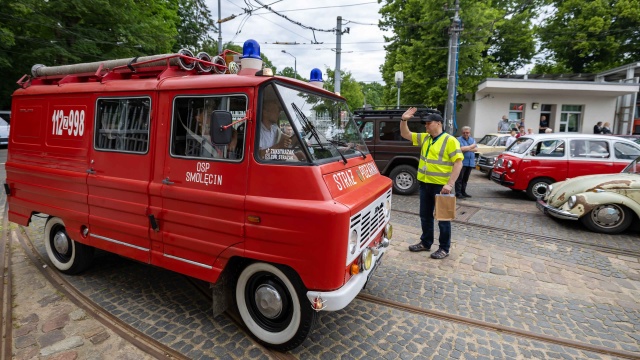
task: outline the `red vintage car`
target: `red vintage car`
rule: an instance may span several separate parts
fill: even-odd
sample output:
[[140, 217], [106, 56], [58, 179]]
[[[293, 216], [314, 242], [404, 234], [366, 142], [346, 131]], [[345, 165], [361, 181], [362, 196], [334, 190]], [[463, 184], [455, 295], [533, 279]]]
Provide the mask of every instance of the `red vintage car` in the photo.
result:
[[540, 199], [544, 197], [550, 184], [579, 176], [597, 174], [618, 173], [640, 154], [640, 145], [629, 140], [608, 135], [570, 134], [555, 133], [557, 134], [535, 134], [517, 139], [495, 162], [491, 178], [494, 182], [515, 190], [526, 190], [528, 197], [533, 200]]

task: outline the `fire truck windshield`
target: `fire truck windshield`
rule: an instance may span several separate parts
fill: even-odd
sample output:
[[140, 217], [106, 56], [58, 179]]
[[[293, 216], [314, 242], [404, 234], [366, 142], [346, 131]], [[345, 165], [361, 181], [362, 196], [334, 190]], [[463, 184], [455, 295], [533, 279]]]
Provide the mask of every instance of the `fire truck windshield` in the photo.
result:
[[[364, 156], [369, 153], [367, 148], [345, 102], [335, 99], [276, 83], [275, 86], [270, 85], [264, 88], [263, 102], [273, 101], [282, 102], [278, 125], [283, 135], [291, 137], [291, 141], [282, 141], [281, 150], [266, 150], [263, 159], [268, 160], [305, 161], [305, 162], [324, 163], [337, 160], [344, 161], [348, 158], [359, 156]], [[265, 103], [262, 108], [267, 109], [273, 106]], [[265, 143], [262, 138], [266, 135], [261, 133], [261, 144]], [[275, 95], [276, 90], [279, 96], [279, 100]], [[291, 148], [290, 154], [286, 153]]]

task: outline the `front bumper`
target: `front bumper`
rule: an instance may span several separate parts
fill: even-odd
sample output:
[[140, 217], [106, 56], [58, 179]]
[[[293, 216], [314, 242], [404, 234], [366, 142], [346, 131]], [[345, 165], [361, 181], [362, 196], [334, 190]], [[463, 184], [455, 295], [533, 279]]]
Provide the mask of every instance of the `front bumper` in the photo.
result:
[[[351, 277], [347, 283], [337, 290], [325, 292], [317, 291], [308, 291], [307, 296], [312, 305], [320, 298], [323, 304], [322, 310], [331, 311], [336, 311], [344, 308], [353, 301], [353, 300], [360, 292], [364, 288], [370, 277], [381, 262], [381, 258], [389, 247], [378, 246], [378, 255], [373, 257], [373, 263], [371, 268]], [[385, 236], [383, 239], [389, 241]]]
[[478, 170], [484, 173], [488, 173], [489, 172], [493, 169], [493, 165], [478, 164], [477, 167]]
[[504, 186], [511, 187], [515, 185], [515, 183], [511, 181], [505, 181], [504, 178], [504, 174], [506, 173], [497, 173], [494, 171], [491, 176], [491, 180], [499, 184]]
[[545, 214], [561, 219], [570, 220], [578, 220], [579, 216], [564, 210], [559, 209], [549, 205], [543, 200], [537, 200], [536, 206], [540, 210]]

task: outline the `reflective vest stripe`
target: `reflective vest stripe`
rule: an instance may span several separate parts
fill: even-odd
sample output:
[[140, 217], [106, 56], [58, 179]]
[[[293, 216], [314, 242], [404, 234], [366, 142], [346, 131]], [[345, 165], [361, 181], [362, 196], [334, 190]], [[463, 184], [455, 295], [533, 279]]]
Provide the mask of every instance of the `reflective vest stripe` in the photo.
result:
[[450, 175], [450, 173], [429, 172], [427, 172], [422, 169], [418, 169], [418, 172], [427, 176], [446, 177], [447, 179]]
[[450, 156], [448, 157], [452, 157], [459, 153], [462, 154], [462, 151], [460, 150], [456, 150], [448, 155]]

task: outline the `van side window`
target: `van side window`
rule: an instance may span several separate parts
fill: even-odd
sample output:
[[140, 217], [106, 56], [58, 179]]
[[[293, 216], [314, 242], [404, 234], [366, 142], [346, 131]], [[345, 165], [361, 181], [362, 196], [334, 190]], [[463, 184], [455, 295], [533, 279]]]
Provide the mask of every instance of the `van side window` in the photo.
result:
[[380, 140], [393, 141], [399, 141], [403, 140], [400, 133], [400, 121], [380, 121], [379, 136]]
[[608, 142], [604, 140], [571, 140], [570, 147], [570, 153], [571, 157], [578, 158], [610, 158], [609, 146]]
[[229, 160], [239, 160], [243, 158], [246, 126], [244, 122], [237, 123], [231, 127], [232, 131], [231, 142], [227, 144], [216, 144], [212, 142], [210, 123], [210, 119], [214, 110], [222, 110], [231, 112], [233, 121], [239, 120], [245, 117], [247, 106], [247, 98], [243, 95], [235, 95], [231, 96], [211, 96], [189, 97], [177, 97], [174, 101], [171, 146], [171, 156], [182, 157]]
[[542, 141], [535, 145], [535, 156], [546, 157], [563, 157], [565, 153], [565, 145], [564, 141], [560, 140], [549, 140], [545, 141]]
[[150, 113], [151, 100], [148, 98], [104, 98], [97, 101], [96, 121], [94, 142], [95, 140], [95, 148], [101, 150], [138, 153], [147, 153], [149, 145], [149, 135]]
[[640, 150], [636, 147], [632, 145], [620, 142], [616, 142], [614, 145], [614, 151], [616, 159], [632, 160], [640, 156]]

